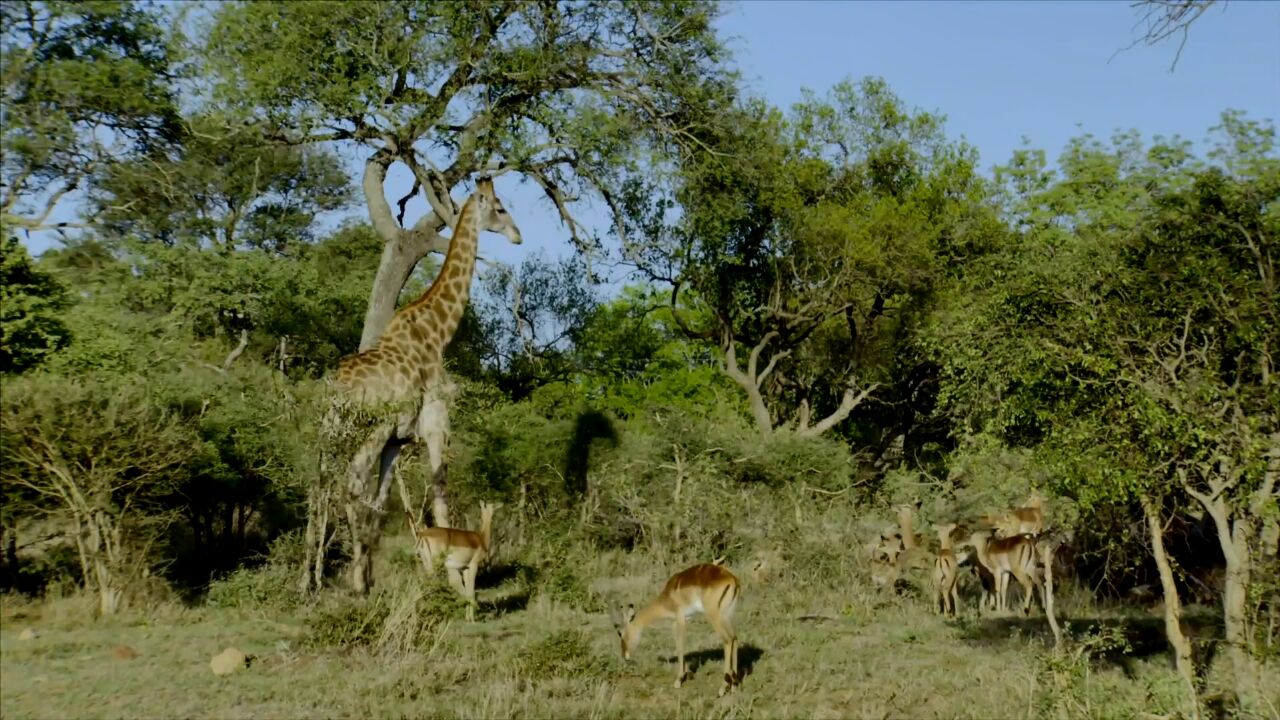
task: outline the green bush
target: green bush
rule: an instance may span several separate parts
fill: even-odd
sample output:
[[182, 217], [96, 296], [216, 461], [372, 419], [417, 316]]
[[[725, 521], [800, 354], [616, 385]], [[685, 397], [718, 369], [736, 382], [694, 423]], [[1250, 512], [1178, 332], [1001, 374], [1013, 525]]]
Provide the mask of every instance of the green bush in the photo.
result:
[[828, 491], [838, 491], [847, 488], [852, 480], [853, 467], [848, 449], [839, 440], [823, 437], [806, 437], [787, 432], [777, 433], [763, 440], [753, 433], [740, 431], [737, 435], [725, 439], [735, 444], [741, 458], [732, 464], [731, 478], [739, 482], [764, 484], [774, 488], [800, 483]]
[[590, 640], [584, 632], [575, 629], [555, 632], [536, 643], [522, 649], [517, 655], [513, 668], [517, 677], [530, 680], [545, 680], [555, 678], [571, 679], [584, 678], [603, 675], [607, 669], [607, 661], [593, 652]]
[[313, 610], [308, 620], [308, 631], [303, 637], [303, 646], [315, 649], [335, 648], [350, 649], [365, 649], [385, 654], [402, 655], [429, 647], [438, 640], [441, 627], [446, 621], [465, 619], [466, 602], [442, 580], [424, 581], [416, 574], [377, 588], [368, 598], [334, 597]]
[[302, 536], [300, 532], [292, 532], [277, 538], [273, 544], [266, 563], [257, 567], [242, 567], [209, 584], [205, 603], [214, 608], [264, 609], [275, 611], [287, 611], [297, 607], [302, 598], [297, 589], [298, 578], [301, 566]]

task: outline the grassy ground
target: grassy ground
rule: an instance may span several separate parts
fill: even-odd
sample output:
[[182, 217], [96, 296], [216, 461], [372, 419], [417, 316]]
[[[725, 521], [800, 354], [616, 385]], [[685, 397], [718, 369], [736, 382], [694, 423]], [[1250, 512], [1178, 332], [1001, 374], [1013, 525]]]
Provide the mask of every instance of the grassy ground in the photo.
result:
[[[307, 643], [314, 615], [170, 606], [100, 622], [81, 621], [78, 601], [36, 604], [6, 600], [0, 642], [0, 715], [7, 718], [130, 717], [284, 718], [289, 717], [725, 717], [888, 718], [1154, 717], [1176, 713], [1182, 700], [1160, 640], [1158, 618], [1106, 616], [1062, 601], [1074, 640], [1067, 653], [1051, 653], [1044, 617], [976, 617], [972, 596], [961, 620], [943, 621], [910, 588], [897, 594], [871, 592], [864, 580], [819, 584], [784, 574], [746, 585], [737, 618], [746, 678], [739, 693], [717, 700], [722, 649], [705, 621], [691, 624], [689, 645], [694, 677], [675, 690], [672, 633], [661, 624], [648, 631], [632, 662], [624, 665], [606, 612], [586, 613], [537, 595], [528, 599], [511, 573], [482, 592], [480, 621], [447, 620], [415, 635], [413, 646], [388, 642], [348, 647]], [[595, 559], [596, 589], [612, 598], [639, 603], [654, 592], [668, 571], [638, 555]], [[208, 660], [228, 645], [254, 656], [248, 670], [223, 678], [211, 673]], [[411, 594], [421, 582], [404, 563], [383, 561], [380, 583]], [[407, 549], [391, 542], [384, 553], [403, 558]], [[35, 628], [36, 639], [19, 639], [21, 629]], [[332, 596], [330, 604], [352, 603]]]

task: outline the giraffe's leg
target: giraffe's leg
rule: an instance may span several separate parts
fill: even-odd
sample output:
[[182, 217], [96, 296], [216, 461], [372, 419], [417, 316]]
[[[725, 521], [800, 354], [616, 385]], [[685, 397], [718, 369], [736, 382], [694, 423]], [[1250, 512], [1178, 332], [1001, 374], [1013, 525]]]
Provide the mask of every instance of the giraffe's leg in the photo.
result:
[[347, 467], [348, 495], [346, 506], [352, 541], [352, 587], [358, 593], [366, 593], [373, 584], [372, 569], [372, 553], [380, 532], [381, 508], [377, 504], [379, 490], [373, 486], [377, 463], [395, 428], [385, 424], [374, 429], [356, 451]]
[[[389, 494], [393, 477], [394, 464], [400, 453], [408, 441], [393, 434], [388, 438], [379, 455], [378, 468], [378, 491], [374, 505], [378, 508], [384, 508]], [[405, 510], [411, 510], [407, 504]]]
[[446, 478], [445, 453], [450, 429], [448, 408], [444, 399], [434, 394], [429, 394], [425, 400], [418, 417], [416, 432], [418, 440], [425, 445], [432, 484], [432, 512], [434, 524], [439, 527], [450, 527], [446, 489]]

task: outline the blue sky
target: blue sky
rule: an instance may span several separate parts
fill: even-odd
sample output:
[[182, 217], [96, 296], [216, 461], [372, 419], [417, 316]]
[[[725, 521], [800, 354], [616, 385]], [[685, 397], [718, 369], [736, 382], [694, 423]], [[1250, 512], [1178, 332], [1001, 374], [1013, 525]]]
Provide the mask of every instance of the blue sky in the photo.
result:
[[[881, 76], [908, 105], [945, 114], [947, 135], [965, 139], [978, 148], [984, 170], [1007, 160], [1024, 139], [1055, 158], [1070, 138], [1088, 132], [1106, 139], [1116, 130], [1138, 129], [1144, 137], [1180, 135], [1198, 143], [1227, 108], [1243, 109], [1253, 118], [1280, 118], [1280, 3], [1236, 0], [1212, 8], [1194, 24], [1174, 73], [1169, 71], [1177, 49], [1177, 39], [1152, 47], [1141, 45], [1117, 54], [1140, 34], [1138, 13], [1125, 1], [1063, 2], [818, 2], [744, 0], [729, 4], [720, 25], [751, 92], [785, 108], [800, 98], [801, 87], [822, 93], [842, 79]], [[511, 264], [540, 251], [554, 257], [569, 255], [568, 234], [537, 188], [498, 177], [498, 191], [521, 225], [526, 243], [513, 248], [496, 235], [482, 240], [482, 255]], [[407, 191], [411, 176], [402, 167], [390, 173], [387, 194], [394, 201]], [[597, 208], [581, 208], [578, 219], [605, 230], [606, 218]], [[26, 241], [35, 253], [49, 247], [54, 237], [46, 233]], [[411, 204], [405, 223], [411, 223], [427, 209], [419, 198]], [[353, 174], [362, 165], [363, 154], [353, 158]], [[364, 217], [361, 203], [350, 214]]]

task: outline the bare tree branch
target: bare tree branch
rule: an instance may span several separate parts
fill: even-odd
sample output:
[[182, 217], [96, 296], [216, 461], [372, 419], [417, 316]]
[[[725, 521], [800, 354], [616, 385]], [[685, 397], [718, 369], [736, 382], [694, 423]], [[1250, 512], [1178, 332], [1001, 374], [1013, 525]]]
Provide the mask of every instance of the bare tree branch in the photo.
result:
[[827, 417], [810, 427], [804, 429], [798, 433], [805, 436], [819, 436], [847, 418], [871, 393], [879, 387], [879, 383], [874, 383], [860, 392], [856, 392], [856, 384], [851, 381], [843, 393], [841, 404]]
[[1175, 35], [1181, 35], [1175, 56], [1170, 66], [1170, 72], [1173, 72], [1187, 41], [1190, 26], [1210, 8], [1218, 0], [1138, 0], [1131, 3], [1129, 7], [1140, 11], [1141, 17], [1134, 27], [1146, 25], [1145, 31], [1129, 45], [1116, 51], [1108, 61], [1120, 53], [1142, 44], [1153, 46]]

